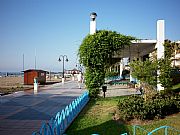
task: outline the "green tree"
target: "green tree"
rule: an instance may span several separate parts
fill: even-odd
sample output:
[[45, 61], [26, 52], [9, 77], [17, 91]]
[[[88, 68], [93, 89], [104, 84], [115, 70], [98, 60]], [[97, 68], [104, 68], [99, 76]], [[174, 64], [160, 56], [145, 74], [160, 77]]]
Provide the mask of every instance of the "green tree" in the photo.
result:
[[147, 61], [142, 61], [136, 60], [130, 63], [130, 67], [132, 68], [132, 76], [138, 79], [139, 81], [140, 79], [140, 84], [143, 89], [144, 96], [145, 102], [148, 98], [149, 99], [155, 94], [155, 90], [154, 87], [157, 83], [157, 70], [158, 68], [157, 63], [158, 65], [157, 61], [151, 61], [148, 59], [145, 60]]
[[171, 75], [172, 69], [173, 69], [171, 65], [172, 61], [171, 58], [175, 57], [174, 56], [175, 47], [175, 43], [170, 41], [171, 40], [166, 40], [164, 44], [165, 50], [165, 54], [164, 59], [162, 59], [158, 60], [158, 64], [160, 73], [159, 78], [160, 82], [165, 89], [170, 89], [172, 86], [172, 79]]
[[143, 61], [135, 60], [130, 63], [130, 67], [132, 68], [132, 76], [136, 78], [142, 82], [144, 83], [148, 83], [149, 85], [153, 86], [157, 84], [157, 73], [156, 73], [158, 68], [157, 65], [157, 61], [151, 61], [148, 59], [145, 60], [147, 61]]
[[86, 71], [85, 76], [86, 82], [86, 86], [90, 93], [90, 96], [95, 97], [96, 97], [99, 92], [99, 87], [101, 87], [104, 82], [105, 74], [106, 70], [113, 64], [117, 61], [112, 60], [113, 55], [123, 49], [125, 45], [129, 45], [131, 44], [131, 40], [135, 39], [134, 37], [122, 35], [114, 31], [101, 30], [94, 33], [96, 34], [91, 35], [87, 35], [80, 46], [78, 54], [80, 58], [80, 62], [84, 65]]
[[[130, 65], [133, 70], [132, 71], [132, 75], [143, 83], [144, 87], [149, 85], [152, 88], [151, 86], [156, 86], [157, 82], [157, 77], [158, 77], [160, 82], [165, 89], [168, 89], [172, 87], [172, 81], [171, 74], [172, 68], [171, 64], [172, 62], [171, 58], [173, 57], [174, 47], [174, 43], [173, 43], [167, 39], [164, 44], [165, 50], [165, 54], [164, 58], [157, 60], [152, 60], [146, 59], [146, 61], [132, 61]], [[161, 71], [159, 76], [157, 76], [157, 70]], [[145, 91], [149, 89], [149, 87], [148, 86], [146, 90], [145, 88]]]
[[119, 72], [111, 71], [106, 71], [105, 77], [109, 77], [118, 76], [119, 74]]

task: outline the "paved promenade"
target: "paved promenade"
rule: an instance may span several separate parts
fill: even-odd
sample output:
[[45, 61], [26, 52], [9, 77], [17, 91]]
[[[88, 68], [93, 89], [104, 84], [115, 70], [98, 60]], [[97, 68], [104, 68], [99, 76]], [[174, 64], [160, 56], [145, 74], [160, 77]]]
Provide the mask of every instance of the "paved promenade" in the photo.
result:
[[60, 111], [65, 108], [66, 104], [67, 105], [79, 96], [86, 90], [82, 89], [78, 89], [78, 85], [77, 82], [73, 82], [71, 81], [64, 84], [59, 83], [41, 88], [41, 89], [36, 96], [31, 92], [20, 92], [0, 97], [0, 135], [30, 135], [35, 131], [39, 131], [40, 128], [43, 121], [47, 121], [59, 111]]
[[[113, 86], [108, 85], [107, 88], [106, 97], [110, 97], [121, 96], [131, 95], [136, 94], [141, 94], [140, 91], [137, 91], [133, 88], [128, 88], [128, 86], [126, 85], [111, 85]], [[100, 96], [103, 96], [103, 92], [101, 90]]]
[[[70, 81], [63, 84], [59, 83], [42, 87], [41, 86], [40, 90], [37, 95], [34, 95], [32, 91], [26, 92], [20, 92], [0, 97], [0, 135], [30, 135], [35, 131], [39, 131], [39, 130], [41, 126], [42, 122], [50, 120], [57, 112], [62, 110], [63, 109], [71, 102], [79, 96], [85, 91], [84, 88], [80, 89], [79, 90], [77, 82]], [[135, 89], [131, 89], [126, 86], [122, 86], [118, 85], [119, 86], [108, 86], [107, 92], [106, 93], [106, 97], [120, 96], [125, 95], [135, 94], [139, 94], [141, 93], [135, 91]], [[103, 96], [103, 94], [101, 91], [101, 96]]]

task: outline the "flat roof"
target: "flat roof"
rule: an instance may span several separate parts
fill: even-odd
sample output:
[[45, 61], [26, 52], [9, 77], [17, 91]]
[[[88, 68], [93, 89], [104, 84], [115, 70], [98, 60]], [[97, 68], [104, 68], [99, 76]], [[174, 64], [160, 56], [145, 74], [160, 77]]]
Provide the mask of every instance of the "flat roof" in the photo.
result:
[[136, 57], [143, 56], [152, 52], [156, 49], [155, 46], [157, 42], [157, 40], [141, 39], [140, 40], [136, 40], [130, 41], [133, 43], [129, 46], [125, 46], [125, 48], [121, 50], [121, 51], [116, 54], [115, 55], [113, 58], [121, 58], [132, 57]]
[[25, 70], [21, 72], [29, 72], [33, 71], [42, 72], [46, 72], [48, 71], [37, 69], [27, 69], [29, 70]]

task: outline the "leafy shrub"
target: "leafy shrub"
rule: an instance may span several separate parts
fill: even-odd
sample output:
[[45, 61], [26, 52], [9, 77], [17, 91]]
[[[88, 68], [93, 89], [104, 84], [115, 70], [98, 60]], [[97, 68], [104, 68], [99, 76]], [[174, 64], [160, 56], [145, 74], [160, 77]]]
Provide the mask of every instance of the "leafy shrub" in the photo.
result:
[[[180, 71], [179, 73], [178, 69], [173, 69], [171, 65], [172, 63], [172, 59], [174, 56], [175, 43], [168, 40], [166, 40], [164, 44], [165, 52], [164, 58], [158, 60], [153, 58], [149, 59], [146, 59], [146, 61], [141, 61], [137, 60], [133, 61], [130, 63], [130, 67], [132, 68], [132, 76], [138, 79], [142, 83], [147, 83], [148, 85], [155, 86], [157, 85], [157, 79], [159, 80], [162, 86], [166, 89], [170, 89], [173, 85], [178, 83], [180, 78]], [[159, 70], [159, 72], [157, 75], [157, 70]]]
[[120, 74], [117, 72], [111, 71], [113, 72], [106, 72], [105, 77], [109, 77], [118, 76]]
[[134, 96], [130, 96], [122, 100], [119, 100], [118, 104], [118, 108], [123, 119], [126, 120], [130, 120], [135, 118], [139, 118], [141, 117], [141, 113], [143, 113], [143, 109], [144, 99], [140, 96], [136, 96], [132, 95]]
[[119, 110], [121, 115], [124, 120], [140, 119], [142, 120], [149, 119], [162, 118], [168, 115], [179, 112], [180, 110], [180, 95], [176, 94], [167, 94], [169, 95], [159, 93], [157, 94], [147, 101], [145, 102], [142, 96], [130, 96], [124, 99], [119, 101], [118, 106]]
[[96, 34], [91, 35], [87, 35], [82, 42], [82, 43], [79, 48], [78, 54], [80, 59], [80, 63], [85, 67], [86, 71], [85, 76], [86, 82], [86, 86], [89, 91], [91, 97], [97, 97], [99, 90], [100, 86], [102, 86], [104, 82], [105, 76], [105, 72], [109, 67], [117, 62], [118, 61], [113, 60], [113, 55], [117, 52], [121, 51], [124, 47], [130, 45], [132, 40], [136, 39], [133, 37], [120, 34], [114, 31], [101, 30], [94, 33]]

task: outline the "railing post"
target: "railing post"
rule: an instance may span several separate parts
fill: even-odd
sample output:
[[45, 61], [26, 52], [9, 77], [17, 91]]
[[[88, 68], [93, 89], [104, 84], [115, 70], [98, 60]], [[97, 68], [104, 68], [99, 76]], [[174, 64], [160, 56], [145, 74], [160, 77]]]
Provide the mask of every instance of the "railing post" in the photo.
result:
[[136, 125], [134, 125], [133, 128], [133, 135], [136, 135]]
[[168, 135], [168, 127], [165, 127], [165, 135]]

